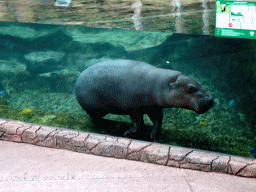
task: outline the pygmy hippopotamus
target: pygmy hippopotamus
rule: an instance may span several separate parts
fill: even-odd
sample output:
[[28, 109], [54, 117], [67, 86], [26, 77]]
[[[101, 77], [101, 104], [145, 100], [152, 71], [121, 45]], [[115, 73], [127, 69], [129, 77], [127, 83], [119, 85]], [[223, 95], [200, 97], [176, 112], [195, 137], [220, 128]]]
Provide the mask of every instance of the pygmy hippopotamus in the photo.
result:
[[82, 72], [78, 78], [76, 83], [75, 90], [76, 98], [81, 107], [88, 113], [94, 123], [96, 123], [104, 116], [109, 113], [116, 114], [124, 114], [129, 115], [134, 125], [134, 127], [124, 133], [124, 136], [129, 137], [134, 137], [139, 129], [144, 125], [143, 114], [147, 114], [153, 123], [153, 130], [151, 133], [151, 139], [157, 141], [160, 135], [163, 115], [162, 109], [172, 107], [189, 109], [201, 114], [207, 112], [213, 105], [214, 101], [212, 96], [206, 93], [198, 82], [178, 71], [158, 68], [144, 62], [129, 60], [120, 60], [102, 61], [101, 62], [89, 67]]

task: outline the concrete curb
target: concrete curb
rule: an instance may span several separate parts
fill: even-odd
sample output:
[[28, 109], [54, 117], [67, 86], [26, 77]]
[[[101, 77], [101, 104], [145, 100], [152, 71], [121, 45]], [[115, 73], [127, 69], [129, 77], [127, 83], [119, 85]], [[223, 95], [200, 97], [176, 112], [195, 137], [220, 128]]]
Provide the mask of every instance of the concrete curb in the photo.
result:
[[132, 139], [117, 137], [73, 130], [39, 125], [18, 121], [4, 119], [0, 119], [0, 140], [28, 143], [40, 146], [63, 149], [84, 153], [102, 156], [133, 160], [156, 164], [173, 167], [190, 169], [209, 172], [221, 172], [239, 176], [256, 178], [256, 159], [251, 159], [237, 156], [218, 153], [182, 147], [148, 142], [134, 140]]

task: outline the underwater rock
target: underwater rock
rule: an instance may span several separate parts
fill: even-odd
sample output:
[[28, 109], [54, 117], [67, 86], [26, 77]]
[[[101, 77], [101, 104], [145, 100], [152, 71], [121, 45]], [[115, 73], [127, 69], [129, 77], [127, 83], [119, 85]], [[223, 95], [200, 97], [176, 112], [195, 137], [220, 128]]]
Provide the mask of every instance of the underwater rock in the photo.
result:
[[109, 43], [87, 43], [85, 45], [87, 49], [86, 51], [90, 53], [98, 54], [99, 55], [93, 58], [97, 58], [108, 57], [111, 58], [120, 58], [127, 57], [127, 51], [123, 48], [125, 47], [119, 46], [115, 46]]
[[69, 45], [69, 43], [73, 41], [73, 38], [68, 35], [62, 30], [58, 30], [57, 32], [51, 33], [47, 35], [42, 36], [35, 39], [34, 38], [32, 42], [30, 42], [29, 47], [33, 49], [47, 49], [56, 50], [60, 50], [60, 48], [64, 47], [68, 45]]
[[66, 53], [60, 52], [50, 51], [47, 51], [43, 52], [33, 52], [29, 54], [24, 55], [22, 59], [26, 64], [26, 70], [32, 74], [36, 74], [45, 73], [56, 70], [62, 69], [62, 66], [64, 62], [65, 54]]
[[6, 52], [17, 51], [23, 53], [27, 53], [32, 51], [30, 50], [35, 50], [50, 49], [59, 50], [59, 48], [67, 46], [74, 39], [61, 30], [58, 30], [54, 32], [49, 32], [49, 34], [41, 36], [42, 37], [32, 38], [25, 38], [17, 37], [10, 35], [0, 35], [0, 40], [1, 50]]
[[18, 51], [23, 52], [28, 49], [29, 49], [28, 44], [27, 46], [27, 41], [25, 39], [11, 36], [12, 35], [0, 35], [0, 39], [1, 51], [5, 51], [9, 52], [17, 50]]
[[[184, 34], [174, 33], [165, 40], [162, 44], [152, 47], [140, 50], [132, 51], [128, 52], [128, 56], [127, 58], [135, 60], [142, 60], [153, 64], [160, 63], [164, 60], [165, 61], [167, 60], [171, 62], [175, 62], [179, 61], [195, 59], [204, 58], [210, 57], [214, 55], [223, 55], [228, 54], [234, 52], [243, 51], [249, 49], [251, 49], [250, 44], [250, 40], [243, 39], [225, 38], [210, 36], [199, 35], [193, 34]], [[223, 60], [222, 63], [227, 62], [227, 60]], [[209, 62], [209, 59], [206, 60]]]

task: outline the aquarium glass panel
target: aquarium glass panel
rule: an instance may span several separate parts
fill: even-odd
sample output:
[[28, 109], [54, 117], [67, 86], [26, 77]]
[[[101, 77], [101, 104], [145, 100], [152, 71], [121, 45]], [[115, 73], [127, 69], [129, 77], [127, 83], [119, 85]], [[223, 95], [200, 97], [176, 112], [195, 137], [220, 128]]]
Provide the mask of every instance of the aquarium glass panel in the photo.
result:
[[[154, 75], [154, 70], [143, 73], [142, 69], [128, 74], [125, 70], [112, 76], [126, 78], [127, 90], [132, 93], [131, 88], [140, 88], [140, 93], [124, 100], [136, 104], [155, 103], [142, 112], [159, 113], [159, 106], [163, 108], [163, 122], [160, 139], [163, 143], [255, 158], [256, 143], [256, 40], [251, 39], [214, 36], [215, 24], [215, 7], [216, 1], [164, 1], [106, 1], [102, 0], [87, 2], [78, 0], [74, 1], [57, 1], [61, 4], [67, 2], [69, 6], [55, 6], [56, 1], [39, 1], [1, 1], [0, 44], [0, 118], [10, 119], [70, 129], [100, 133], [123, 137], [125, 132], [134, 126], [128, 115], [118, 115], [99, 110], [96, 114], [103, 116], [102, 126], [96, 126], [89, 116], [78, 103], [75, 91], [75, 84], [80, 74], [85, 70], [90, 69], [98, 63], [107, 61], [112, 64], [114, 60], [132, 60], [132, 63], [146, 63], [159, 68], [158, 75]], [[144, 114], [145, 127], [137, 139], [146, 140], [151, 140], [150, 134], [153, 127], [152, 116]], [[121, 90], [116, 82], [104, 81], [95, 81], [95, 86], [103, 90], [107, 88]], [[112, 104], [116, 113], [120, 112], [120, 106], [115, 108], [116, 96], [127, 95], [124, 88], [123, 92], [116, 91], [114, 95], [108, 96], [108, 107]], [[195, 102], [195, 98], [202, 98], [206, 100], [210, 98], [207, 94], [213, 97], [214, 103], [211, 109], [205, 111], [201, 109], [207, 102]], [[90, 107], [95, 107], [97, 102], [106, 100], [106, 94], [100, 94], [92, 88], [88, 88], [99, 99]], [[173, 78], [167, 83], [162, 83], [168, 69], [173, 74]], [[97, 71], [99, 77], [111, 68]], [[169, 93], [177, 96], [164, 100]], [[191, 83], [183, 84], [192, 78]], [[150, 93], [146, 100], [145, 93]], [[141, 80], [136, 82], [134, 77]]]

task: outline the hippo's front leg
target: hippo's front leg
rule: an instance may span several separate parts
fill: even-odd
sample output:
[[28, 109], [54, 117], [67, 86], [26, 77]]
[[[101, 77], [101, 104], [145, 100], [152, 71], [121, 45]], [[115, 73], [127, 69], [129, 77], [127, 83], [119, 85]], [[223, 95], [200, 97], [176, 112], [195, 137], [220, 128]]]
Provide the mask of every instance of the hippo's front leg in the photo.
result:
[[161, 134], [161, 130], [163, 115], [162, 109], [158, 108], [160, 109], [154, 109], [151, 111], [147, 113], [153, 123], [153, 129], [151, 133], [151, 139], [155, 142], [159, 142], [159, 139]]
[[132, 112], [134, 113], [130, 113], [129, 115], [134, 125], [133, 128], [132, 128], [124, 133], [125, 138], [126, 137], [130, 137], [128, 138], [134, 137], [135, 133], [136, 134], [138, 130], [139, 129], [144, 126], [143, 115], [142, 113], [138, 112]]

